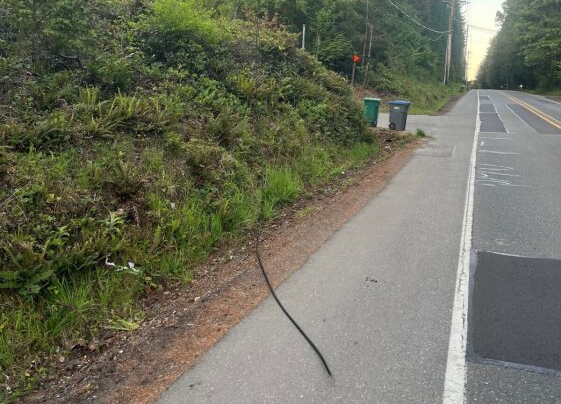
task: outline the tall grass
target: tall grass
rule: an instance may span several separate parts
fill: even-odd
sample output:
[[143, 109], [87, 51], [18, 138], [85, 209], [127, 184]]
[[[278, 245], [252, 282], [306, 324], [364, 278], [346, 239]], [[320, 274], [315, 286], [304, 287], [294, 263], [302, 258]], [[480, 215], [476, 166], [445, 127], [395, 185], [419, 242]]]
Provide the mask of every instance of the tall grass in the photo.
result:
[[292, 169], [288, 167], [267, 167], [264, 174], [263, 187], [261, 191], [262, 195], [263, 213], [266, 219], [271, 219], [277, 215], [278, 209], [281, 205], [294, 201], [299, 195], [303, 189], [303, 185], [301, 180], [297, 173]]

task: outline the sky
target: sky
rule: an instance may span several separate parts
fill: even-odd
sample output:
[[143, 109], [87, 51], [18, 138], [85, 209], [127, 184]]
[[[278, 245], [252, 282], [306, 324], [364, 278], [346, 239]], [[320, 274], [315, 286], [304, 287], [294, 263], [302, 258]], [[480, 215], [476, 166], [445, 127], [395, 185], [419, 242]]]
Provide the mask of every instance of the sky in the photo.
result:
[[[495, 16], [497, 11], [501, 10], [501, 6], [504, 0], [470, 0], [471, 5], [467, 9], [466, 17], [470, 25], [496, 30], [499, 28], [495, 22]], [[489, 45], [489, 41], [493, 38], [494, 33], [487, 32], [474, 28], [470, 27], [469, 31], [468, 48], [469, 56], [468, 79], [472, 81], [476, 77], [479, 67], [485, 56]]]

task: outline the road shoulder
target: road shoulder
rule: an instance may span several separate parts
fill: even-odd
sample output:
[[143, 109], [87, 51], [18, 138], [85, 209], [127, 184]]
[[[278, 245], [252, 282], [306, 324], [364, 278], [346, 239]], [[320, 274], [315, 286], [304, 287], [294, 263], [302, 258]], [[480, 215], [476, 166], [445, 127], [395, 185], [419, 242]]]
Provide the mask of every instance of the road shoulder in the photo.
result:
[[[115, 335], [93, 361], [82, 361], [75, 359], [61, 366], [64, 377], [25, 399], [25, 403], [148, 403], [154, 400], [232, 328], [258, 306], [268, 294], [255, 261], [252, 239], [248, 236], [245, 242], [216, 253], [198, 279], [189, 288], [168, 290], [151, 295], [145, 303], [146, 321], [137, 332]], [[262, 255], [267, 259], [267, 269], [274, 285], [279, 285], [295, 271], [338, 229], [378, 194], [411, 158], [414, 151], [427, 141], [419, 139], [396, 151], [392, 142], [381, 145], [387, 148], [386, 155], [394, 154], [381, 163], [375, 162], [364, 170], [348, 174], [330, 189], [287, 209], [265, 231]]]

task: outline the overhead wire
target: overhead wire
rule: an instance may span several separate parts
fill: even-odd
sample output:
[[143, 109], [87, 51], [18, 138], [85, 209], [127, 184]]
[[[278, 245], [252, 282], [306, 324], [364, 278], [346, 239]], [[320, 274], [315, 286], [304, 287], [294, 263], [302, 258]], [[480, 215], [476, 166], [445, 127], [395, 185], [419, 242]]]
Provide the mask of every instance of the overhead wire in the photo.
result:
[[439, 34], [439, 36], [438, 36], [433, 39], [428, 39], [432, 42], [435, 42], [439, 40], [443, 37], [444, 34]]
[[385, 0], [391, 5], [402, 13], [411, 20], [411, 21], [425, 29], [438, 34], [447, 34], [451, 31], [450, 30], [442, 31], [436, 30], [425, 25], [414, 18], [396, 4], [391, 0]]
[[498, 32], [498, 29], [494, 29], [472, 25], [470, 23], [469, 27], [476, 30], [492, 34], [494, 34]]

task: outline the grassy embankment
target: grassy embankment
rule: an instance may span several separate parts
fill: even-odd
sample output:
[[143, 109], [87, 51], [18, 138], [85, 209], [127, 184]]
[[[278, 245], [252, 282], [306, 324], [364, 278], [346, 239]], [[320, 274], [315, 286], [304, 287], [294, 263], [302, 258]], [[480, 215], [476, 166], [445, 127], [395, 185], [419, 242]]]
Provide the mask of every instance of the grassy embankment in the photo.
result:
[[[273, 219], [282, 206], [333, 180], [341, 171], [361, 166], [379, 153], [377, 137], [366, 128], [362, 113], [345, 80], [322, 67], [313, 57], [297, 48], [295, 37], [267, 22], [262, 22], [257, 42], [254, 25], [216, 20], [189, 2], [175, 4], [162, 0], [144, 11], [127, 14], [127, 9], [103, 15], [105, 25], [115, 28], [106, 42], [98, 38], [101, 51], [75, 66], [66, 64], [51, 70], [43, 67], [21, 80], [24, 67], [17, 58], [2, 58], [0, 75], [10, 86], [0, 111], [0, 282], [0, 380], [7, 397], [21, 394], [49, 374], [49, 361], [54, 353], [63, 358], [77, 341], [92, 341], [107, 330], [135, 330], [144, 317], [136, 302], [149, 290], [189, 283], [196, 275], [195, 268], [208, 257], [215, 247], [245, 235], [254, 228], [262, 212], [265, 220]], [[434, 89], [434, 95], [427, 96], [429, 89], [401, 80], [400, 86], [414, 103], [413, 112], [435, 111], [448, 95], [448, 89]]]
[[322, 67], [314, 58], [297, 48], [295, 37], [263, 21], [257, 43], [254, 25], [216, 20], [189, 2], [178, 4], [157, 0], [152, 7], [135, 16], [104, 13], [104, 23], [114, 28], [121, 41], [102, 42], [103, 52], [81, 61], [81, 66], [63, 65], [26, 75], [17, 58], [3, 59], [0, 68], [4, 83], [12, 83], [0, 113], [0, 366], [0, 382], [4, 394], [15, 396], [30, 388], [49, 373], [48, 359], [53, 353], [63, 357], [79, 340], [91, 341], [107, 330], [133, 330], [142, 322], [143, 314], [135, 303], [148, 290], [191, 282], [198, 264], [205, 260], [216, 246], [240, 237], [255, 227], [262, 210], [265, 220], [274, 218], [281, 206], [334, 179], [340, 172], [361, 165], [378, 153], [377, 139], [369, 130], [345, 80]]

